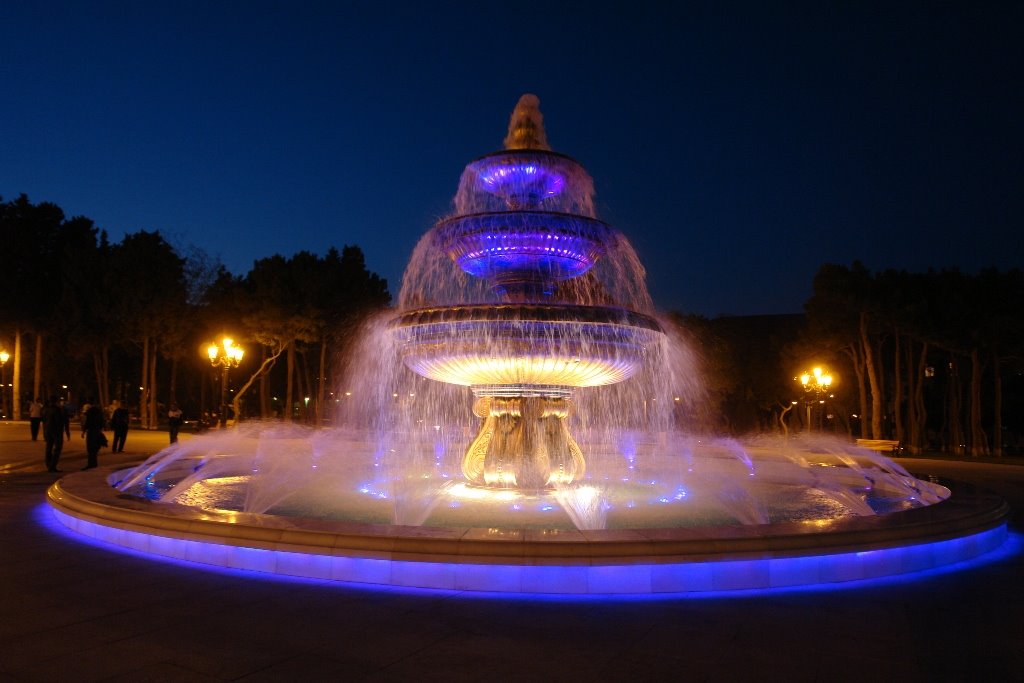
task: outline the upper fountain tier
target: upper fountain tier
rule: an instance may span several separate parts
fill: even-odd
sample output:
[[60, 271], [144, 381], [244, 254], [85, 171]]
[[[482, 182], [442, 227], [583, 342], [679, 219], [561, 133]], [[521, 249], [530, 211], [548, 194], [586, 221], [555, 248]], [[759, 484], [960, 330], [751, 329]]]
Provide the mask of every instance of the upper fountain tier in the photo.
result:
[[616, 306], [643, 313], [653, 313], [653, 305], [645, 285], [645, 271], [628, 239], [595, 216], [593, 179], [574, 159], [550, 150], [537, 97], [524, 94], [511, 115], [504, 149], [474, 160], [466, 166], [453, 202], [453, 212], [436, 223], [419, 242], [404, 275], [397, 303], [400, 310], [483, 304], [533, 303], [605, 306]]
[[550, 151], [536, 95], [523, 95], [511, 116], [504, 150], [479, 158], [466, 166], [455, 201], [456, 213], [434, 227], [435, 244], [465, 272], [485, 280], [504, 301], [534, 301], [552, 296], [558, 283], [587, 273], [615, 242], [615, 233], [610, 227], [596, 219], [593, 207], [593, 181], [580, 164], [569, 157]]
[[515, 211], [544, 211], [592, 218], [596, 217], [593, 204], [594, 189], [592, 179], [582, 166], [572, 158], [552, 151], [547, 140], [536, 95], [526, 94], [520, 98], [511, 116], [503, 150], [486, 155], [469, 163], [463, 173], [455, 200], [455, 216], [484, 213]]

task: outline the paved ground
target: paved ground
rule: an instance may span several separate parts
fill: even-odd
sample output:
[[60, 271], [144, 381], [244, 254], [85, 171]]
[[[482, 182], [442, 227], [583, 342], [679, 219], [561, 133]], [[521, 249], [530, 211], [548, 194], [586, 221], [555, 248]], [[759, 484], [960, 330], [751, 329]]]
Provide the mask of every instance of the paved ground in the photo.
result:
[[[43, 444], [29, 441], [26, 423], [0, 423], [0, 681], [447, 680], [742, 680], [997, 681], [1022, 677], [1024, 666], [1024, 467], [931, 460], [903, 460], [913, 471], [957, 478], [994, 489], [1006, 497], [1016, 511], [1011, 545], [996, 561], [976, 562], [959, 571], [828, 589], [752, 593], [729, 597], [619, 600], [532, 599], [365, 588], [312, 581], [287, 580], [164, 562], [84, 543], [55, 526], [42, 504], [45, 488], [57, 477], [42, 470]], [[166, 434], [129, 433], [126, 460], [136, 460], [165, 444]], [[84, 466], [84, 448], [77, 434], [61, 464], [65, 472]], [[101, 454], [101, 464], [111, 464], [113, 456]]]

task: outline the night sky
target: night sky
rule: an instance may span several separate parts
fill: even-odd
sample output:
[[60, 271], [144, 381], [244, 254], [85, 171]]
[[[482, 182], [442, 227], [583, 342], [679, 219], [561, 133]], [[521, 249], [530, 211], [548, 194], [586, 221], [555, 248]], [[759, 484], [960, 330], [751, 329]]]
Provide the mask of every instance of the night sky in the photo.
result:
[[449, 210], [462, 169], [469, 160], [500, 148], [510, 112], [523, 92], [538, 94], [552, 148], [580, 160], [595, 179], [599, 215], [630, 237], [648, 269], [648, 284], [659, 308], [708, 315], [800, 312], [821, 263], [862, 261], [871, 269], [1021, 267], [1024, 217], [1024, 3], [710, 3], [702, 9], [669, 2], [567, 3], [338, 2], [9, 2], [0, 9], [0, 196], [58, 203], [69, 216], [86, 214], [117, 241], [127, 232], [159, 229], [175, 246], [197, 245], [241, 275], [259, 258], [357, 243], [396, 295], [406, 261], [421, 234]]

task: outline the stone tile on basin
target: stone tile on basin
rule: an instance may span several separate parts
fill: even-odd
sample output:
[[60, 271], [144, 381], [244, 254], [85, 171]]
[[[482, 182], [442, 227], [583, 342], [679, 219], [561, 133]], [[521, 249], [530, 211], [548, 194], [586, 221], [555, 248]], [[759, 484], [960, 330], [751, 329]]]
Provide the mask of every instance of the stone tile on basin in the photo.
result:
[[768, 560], [769, 583], [771, 587], [782, 587], [808, 585], [820, 582], [820, 565], [818, 557], [793, 557], [791, 558], [776, 558]]
[[711, 563], [701, 562], [665, 564], [651, 564], [650, 571], [652, 592], [658, 593], [708, 591], [713, 589], [713, 580]]
[[461, 590], [507, 592], [521, 592], [523, 583], [522, 572], [522, 565], [482, 564], [457, 564], [456, 568], [454, 589]]
[[327, 580], [331, 579], [333, 569], [332, 556], [319, 554], [296, 552], [278, 551], [276, 569], [277, 573], [310, 578]]
[[588, 578], [588, 592], [595, 594], [649, 594], [652, 589], [652, 566], [648, 564], [623, 564], [619, 565], [594, 565], [589, 567]]
[[331, 559], [331, 573], [330, 578], [334, 580], [347, 581], [360, 583], [385, 584], [389, 583], [391, 576], [391, 559], [384, 559], [353, 557], [334, 556]]
[[712, 571], [712, 585], [714, 590], [742, 590], [768, 587], [770, 583], [768, 560], [735, 560], [710, 563]]
[[521, 569], [523, 591], [529, 592], [546, 593], [583, 594], [589, 592], [588, 572], [589, 566], [560, 566], [524, 565]]
[[443, 589], [455, 589], [456, 577], [455, 564], [444, 562], [416, 561], [392, 561], [391, 574], [391, 584], [400, 586]]

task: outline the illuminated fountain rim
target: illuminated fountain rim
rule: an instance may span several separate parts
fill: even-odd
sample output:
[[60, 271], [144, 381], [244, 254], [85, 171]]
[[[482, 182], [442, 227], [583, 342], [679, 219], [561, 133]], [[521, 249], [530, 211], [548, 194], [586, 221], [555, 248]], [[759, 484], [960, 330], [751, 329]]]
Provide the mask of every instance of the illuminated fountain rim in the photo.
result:
[[616, 232], [607, 224], [595, 218], [553, 211], [520, 210], [514, 211], [482, 212], [449, 217], [438, 222], [432, 229], [433, 238], [439, 248], [448, 254], [465, 272], [478, 277], [501, 279], [521, 277], [528, 273], [540, 279], [563, 280], [575, 278], [588, 271], [603, 254], [617, 242]]
[[481, 191], [489, 192], [496, 186], [488, 179], [487, 174], [491, 169], [514, 167], [524, 164], [538, 164], [538, 172], [553, 173], [563, 173], [570, 170], [589, 176], [581, 163], [572, 156], [552, 150], [540, 149], [501, 149], [474, 158], [466, 165], [466, 169], [473, 172], [471, 179]]
[[596, 306], [572, 304], [511, 303], [506, 304], [488, 303], [416, 308], [402, 313], [391, 320], [389, 326], [393, 329], [438, 323], [461, 322], [528, 322], [612, 324], [640, 328], [662, 333], [663, 329], [659, 322], [651, 316], [624, 308], [612, 306]]
[[636, 372], [648, 347], [657, 343], [663, 335], [662, 328], [654, 318], [622, 308], [557, 304], [507, 304], [503, 305], [474, 305], [417, 309], [399, 315], [390, 322], [393, 336], [400, 343], [403, 362], [416, 373], [438, 381], [465, 386], [502, 385], [548, 385], [566, 387], [590, 387], [617, 383], [629, 378]]
[[1009, 508], [1002, 499], [989, 494], [955, 491], [947, 500], [925, 507], [880, 516], [763, 525], [582, 531], [409, 527], [200, 509], [126, 496], [109, 485], [123, 474], [108, 468], [68, 475], [48, 488], [47, 500], [59, 522], [80, 534], [152, 555], [240, 569], [325, 580], [435, 589], [494, 592], [579, 594], [644, 594], [709, 592], [803, 586], [885, 577], [927, 570], [974, 558], [997, 548], [1006, 539]]

